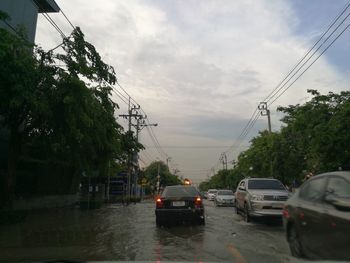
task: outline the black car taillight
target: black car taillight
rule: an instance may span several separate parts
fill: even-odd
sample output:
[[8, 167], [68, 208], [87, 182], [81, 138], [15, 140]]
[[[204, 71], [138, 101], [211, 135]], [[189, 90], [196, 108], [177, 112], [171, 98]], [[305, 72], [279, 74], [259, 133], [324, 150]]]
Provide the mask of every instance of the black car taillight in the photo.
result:
[[162, 199], [158, 197], [156, 200], [156, 208], [163, 208], [164, 207], [164, 203]]
[[196, 196], [194, 203], [196, 208], [197, 207], [202, 207], [202, 200], [199, 196], [197, 198]]

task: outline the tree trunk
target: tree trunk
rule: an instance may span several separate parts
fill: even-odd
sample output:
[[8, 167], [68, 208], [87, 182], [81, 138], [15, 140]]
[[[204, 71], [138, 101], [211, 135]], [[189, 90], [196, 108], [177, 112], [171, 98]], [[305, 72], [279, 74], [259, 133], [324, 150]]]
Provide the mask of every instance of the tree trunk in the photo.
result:
[[13, 200], [14, 200], [16, 180], [17, 168], [17, 164], [18, 162], [21, 149], [22, 134], [16, 128], [12, 128], [10, 136], [10, 140], [8, 154], [7, 172], [5, 176], [4, 185], [4, 206], [10, 208], [12, 207]]

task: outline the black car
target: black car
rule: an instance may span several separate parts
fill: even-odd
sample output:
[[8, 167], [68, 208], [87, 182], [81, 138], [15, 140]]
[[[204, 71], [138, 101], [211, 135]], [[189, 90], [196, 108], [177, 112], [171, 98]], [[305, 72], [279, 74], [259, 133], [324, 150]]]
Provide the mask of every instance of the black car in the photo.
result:
[[286, 202], [283, 213], [284, 226], [286, 230], [287, 238], [292, 255], [298, 257], [304, 257], [317, 259], [350, 261], [350, 255], [349, 251], [350, 245], [350, 172], [332, 172], [315, 176], [306, 181], [294, 195]]
[[178, 185], [176, 186], [167, 186], [162, 193], [161, 196], [156, 199], [156, 208], [155, 212], [156, 216], [156, 222], [157, 226], [161, 226], [167, 224], [175, 222], [194, 222], [198, 224], [205, 224], [204, 209], [201, 196], [197, 189], [195, 187], [187, 185]]

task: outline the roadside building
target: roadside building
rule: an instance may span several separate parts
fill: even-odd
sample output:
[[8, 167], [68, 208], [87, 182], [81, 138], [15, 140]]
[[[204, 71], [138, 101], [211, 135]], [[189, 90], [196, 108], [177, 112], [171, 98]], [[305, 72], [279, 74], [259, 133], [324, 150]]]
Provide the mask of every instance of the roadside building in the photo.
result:
[[20, 26], [24, 27], [26, 31], [28, 41], [34, 43], [35, 39], [36, 30], [38, 14], [41, 13], [56, 13], [60, 11], [60, 8], [54, 0], [0, 0], [0, 10], [5, 12], [11, 17], [6, 23], [0, 22], [0, 27], [4, 28], [11, 32]]

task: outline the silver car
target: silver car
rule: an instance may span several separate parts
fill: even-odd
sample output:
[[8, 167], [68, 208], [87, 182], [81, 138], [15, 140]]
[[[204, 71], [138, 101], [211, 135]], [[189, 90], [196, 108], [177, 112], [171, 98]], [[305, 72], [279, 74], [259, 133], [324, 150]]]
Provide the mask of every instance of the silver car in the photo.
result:
[[208, 192], [208, 200], [213, 201], [214, 201], [216, 195], [218, 190], [214, 189], [209, 189]]
[[234, 206], [235, 202], [234, 200], [235, 200], [234, 194], [232, 190], [218, 190], [217, 194], [216, 194], [214, 202], [216, 206]]
[[276, 179], [264, 178], [246, 178], [239, 183], [237, 190], [235, 194], [236, 198], [235, 201], [236, 209], [237, 213], [243, 212], [244, 218], [247, 223], [254, 217], [282, 217], [284, 203], [286, 202], [289, 196], [289, 193], [280, 181]]

